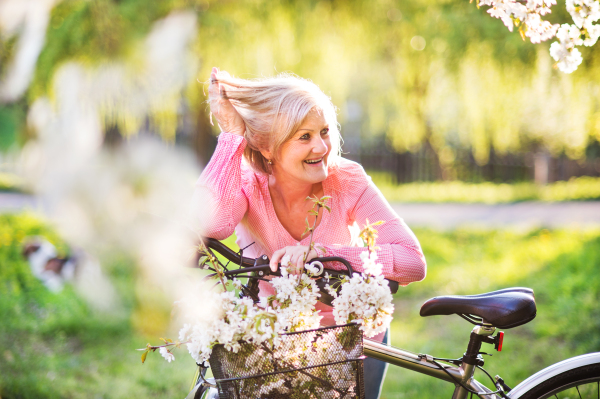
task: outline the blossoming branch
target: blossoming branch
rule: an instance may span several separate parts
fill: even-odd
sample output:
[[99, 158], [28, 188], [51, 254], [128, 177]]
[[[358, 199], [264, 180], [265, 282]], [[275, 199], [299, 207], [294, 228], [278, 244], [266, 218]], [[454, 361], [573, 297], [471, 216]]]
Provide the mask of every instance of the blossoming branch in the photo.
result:
[[501, 19], [512, 33], [513, 27], [517, 27], [523, 39], [529, 38], [532, 43], [539, 43], [555, 37], [559, 40], [551, 44], [550, 54], [556, 62], [556, 67], [565, 73], [570, 73], [576, 70], [583, 60], [580, 51], [575, 47], [584, 45], [589, 47], [595, 45], [600, 35], [600, 25], [593, 24], [600, 19], [600, 2], [596, 0], [566, 0], [566, 8], [573, 20], [574, 24], [553, 24], [541, 18], [551, 12], [551, 7], [556, 4], [556, 0], [477, 0], [478, 7], [482, 5], [489, 6], [488, 13], [493, 17]]

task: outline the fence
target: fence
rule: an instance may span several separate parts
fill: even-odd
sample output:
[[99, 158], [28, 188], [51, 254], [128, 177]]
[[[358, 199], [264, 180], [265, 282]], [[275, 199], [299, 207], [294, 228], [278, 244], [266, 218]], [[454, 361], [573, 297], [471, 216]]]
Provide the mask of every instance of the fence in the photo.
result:
[[489, 161], [484, 165], [479, 165], [476, 161], [471, 152], [466, 150], [458, 151], [453, 162], [447, 166], [441, 166], [438, 157], [431, 149], [424, 147], [416, 152], [396, 153], [383, 144], [359, 149], [353, 153], [346, 154], [345, 157], [358, 162], [367, 170], [388, 173], [395, 183], [405, 183], [419, 181], [456, 180], [471, 182], [481, 182], [485, 181], [509, 183], [523, 181], [536, 181], [540, 183], [545, 183], [562, 180], [567, 180], [572, 177], [584, 176], [600, 176], [600, 158], [590, 159], [583, 161], [572, 160], [564, 156], [552, 157], [544, 153], [531, 153], [498, 155], [491, 151]]

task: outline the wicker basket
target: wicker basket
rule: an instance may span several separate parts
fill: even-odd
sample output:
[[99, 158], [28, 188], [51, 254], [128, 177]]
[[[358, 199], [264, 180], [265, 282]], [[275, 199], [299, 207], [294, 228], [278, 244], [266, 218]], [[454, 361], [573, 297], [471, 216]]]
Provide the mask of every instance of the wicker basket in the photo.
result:
[[243, 343], [237, 354], [225, 349], [223, 345], [217, 345], [213, 348], [210, 364], [218, 387], [220, 399], [237, 399], [316, 398], [364, 398], [363, 371], [363, 341], [362, 332], [356, 324], [328, 327], [283, 335], [281, 344], [275, 348], [268, 344], [259, 345]]

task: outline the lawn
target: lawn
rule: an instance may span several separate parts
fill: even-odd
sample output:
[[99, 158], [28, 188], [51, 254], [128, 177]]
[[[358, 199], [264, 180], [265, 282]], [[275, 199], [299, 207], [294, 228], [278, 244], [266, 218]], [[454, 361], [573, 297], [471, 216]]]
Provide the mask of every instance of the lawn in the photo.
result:
[[[119, 294], [121, 304], [118, 311], [108, 314], [94, 311], [69, 287], [59, 294], [51, 294], [32, 276], [20, 253], [23, 240], [28, 235], [44, 235], [64, 252], [69, 248], [43, 220], [30, 214], [0, 215], [0, 369], [0, 398], [5, 399], [28, 398], [117, 398], [145, 397], [166, 398], [185, 396], [193, 375], [194, 363], [184, 350], [180, 350], [174, 363], [167, 363], [152, 353], [144, 365], [135, 349], [144, 347], [147, 342], [157, 343], [161, 335], [176, 336], [176, 330], [169, 326], [169, 303], [159, 303], [151, 288], [140, 287], [138, 267], [124, 254], [114, 254], [101, 260]], [[526, 232], [458, 230], [444, 233], [423, 229], [415, 229], [428, 259], [428, 275], [425, 281], [402, 288], [396, 297], [396, 313], [392, 328], [392, 344], [404, 349], [446, 357], [458, 357], [464, 352], [471, 325], [458, 317], [448, 316], [421, 319], [417, 314], [423, 301], [432, 296], [443, 294], [471, 294], [512, 286], [534, 287], [538, 304], [538, 318], [524, 326], [505, 331], [505, 349], [491, 358], [486, 357], [486, 366], [492, 375], [500, 374], [509, 385], [514, 385], [530, 374], [562, 358], [600, 349], [600, 310], [596, 303], [600, 295], [600, 231], [543, 230]], [[451, 396], [452, 386], [391, 366], [384, 387], [383, 398], [438, 398]]]
[[[534, 289], [538, 311], [537, 317], [526, 325], [505, 331], [503, 352], [496, 352], [491, 345], [484, 345], [483, 351], [493, 353], [493, 357], [485, 356], [485, 367], [492, 376], [499, 374], [511, 388], [533, 373], [559, 360], [587, 352], [600, 351], [600, 308], [597, 301], [600, 295], [600, 231], [541, 230], [528, 232], [458, 230], [444, 233], [419, 228], [415, 232], [421, 241], [428, 261], [428, 276], [423, 282], [411, 284], [397, 293], [395, 318], [392, 327], [392, 345], [418, 353], [425, 353], [444, 358], [459, 358], [465, 350], [472, 325], [456, 315], [424, 318], [419, 317], [419, 308], [425, 300], [436, 295], [459, 294], [475, 294], [513, 286], [526, 286]], [[450, 384], [390, 365], [384, 387], [382, 398], [434, 398], [451, 397], [453, 388]], [[479, 371], [475, 377], [485, 384], [487, 377]]]

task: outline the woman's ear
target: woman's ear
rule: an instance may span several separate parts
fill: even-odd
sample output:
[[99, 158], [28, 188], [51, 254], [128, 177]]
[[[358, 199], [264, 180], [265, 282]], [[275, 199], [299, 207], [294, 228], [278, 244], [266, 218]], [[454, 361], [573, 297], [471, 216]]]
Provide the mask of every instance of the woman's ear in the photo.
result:
[[267, 150], [260, 150], [260, 151], [262, 155], [267, 161], [271, 160], [272, 162], [272, 155], [271, 151]]

